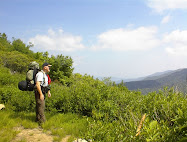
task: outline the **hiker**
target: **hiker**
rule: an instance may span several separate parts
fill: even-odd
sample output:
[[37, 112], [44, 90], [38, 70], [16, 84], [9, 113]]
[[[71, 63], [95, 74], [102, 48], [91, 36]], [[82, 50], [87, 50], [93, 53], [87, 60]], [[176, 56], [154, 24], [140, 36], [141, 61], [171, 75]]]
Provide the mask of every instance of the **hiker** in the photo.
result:
[[49, 98], [50, 97], [51, 97], [50, 89], [48, 85], [48, 78], [47, 73], [51, 72], [50, 71], [50, 67], [53, 66], [45, 62], [42, 66], [42, 70], [37, 73], [36, 76], [35, 80], [36, 84], [35, 94], [36, 106], [36, 121], [40, 123], [40, 124], [45, 122], [46, 119], [45, 118], [44, 109], [45, 111], [45, 94], [47, 93]]

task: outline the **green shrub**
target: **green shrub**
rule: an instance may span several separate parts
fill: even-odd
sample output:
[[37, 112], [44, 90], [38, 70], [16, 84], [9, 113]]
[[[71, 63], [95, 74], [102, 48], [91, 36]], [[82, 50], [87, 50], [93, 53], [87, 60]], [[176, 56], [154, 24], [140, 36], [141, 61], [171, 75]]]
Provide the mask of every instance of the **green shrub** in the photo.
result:
[[[181, 93], [176, 93], [173, 88], [170, 89], [166, 88], [162, 91], [149, 93], [148, 95], [142, 95], [141, 92], [134, 91], [130, 91], [124, 86], [112, 84], [110, 83], [107, 85], [103, 82], [96, 79], [88, 75], [74, 74], [69, 78], [70, 82], [69, 86], [63, 85], [58, 81], [51, 83], [51, 90], [52, 98], [46, 98], [46, 110], [51, 112], [76, 113], [88, 118], [87, 123], [88, 123], [87, 132], [84, 131], [85, 139], [91, 139], [94, 141], [116, 141], [114, 142], [123, 141], [164, 141], [168, 142], [173, 141], [183, 141], [186, 139], [187, 129], [187, 96]], [[18, 82], [24, 79], [25, 76], [20, 74], [13, 74], [6, 68], [2, 67], [0, 70], [0, 103], [5, 103], [8, 108], [16, 111], [30, 111], [34, 112], [35, 107], [34, 92], [26, 92], [20, 91], [17, 87]], [[146, 118], [141, 127], [140, 134], [136, 136], [137, 132], [136, 132], [143, 114], [146, 114]], [[66, 132], [76, 129], [77, 126], [70, 127], [68, 123]], [[61, 120], [57, 117], [51, 123], [55, 121], [59, 123], [62, 121], [69, 121], [67, 120]], [[59, 129], [52, 132], [58, 134], [63, 131]], [[59, 127], [63, 127], [60, 124]]]

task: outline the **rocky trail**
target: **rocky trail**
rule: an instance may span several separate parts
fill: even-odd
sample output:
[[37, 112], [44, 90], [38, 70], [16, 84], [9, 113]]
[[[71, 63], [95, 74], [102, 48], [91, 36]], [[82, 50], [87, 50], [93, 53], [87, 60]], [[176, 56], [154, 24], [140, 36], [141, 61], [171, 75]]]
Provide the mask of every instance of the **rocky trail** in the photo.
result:
[[[39, 128], [29, 129], [25, 129], [22, 127], [16, 127], [15, 130], [20, 132], [16, 135], [16, 137], [10, 142], [20, 142], [20, 141], [24, 142], [22, 141], [27, 142], [53, 142], [53, 136], [52, 136], [50, 131], [49, 131], [45, 133], [44, 134], [43, 129]], [[70, 137], [70, 135], [68, 135], [62, 139], [61, 142], [67, 142]]]

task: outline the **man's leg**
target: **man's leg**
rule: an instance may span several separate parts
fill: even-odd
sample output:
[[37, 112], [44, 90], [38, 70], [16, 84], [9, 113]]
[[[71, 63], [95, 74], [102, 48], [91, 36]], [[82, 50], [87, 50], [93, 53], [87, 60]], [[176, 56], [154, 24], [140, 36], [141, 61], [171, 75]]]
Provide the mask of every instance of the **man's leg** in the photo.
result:
[[45, 122], [46, 119], [45, 118], [44, 109], [45, 111], [45, 100], [41, 101], [43, 100], [40, 100], [39, 94], [36, 90], [35, 94], [36, 106], [36, 122], [37, 120], [40, 124], [41, 123]]

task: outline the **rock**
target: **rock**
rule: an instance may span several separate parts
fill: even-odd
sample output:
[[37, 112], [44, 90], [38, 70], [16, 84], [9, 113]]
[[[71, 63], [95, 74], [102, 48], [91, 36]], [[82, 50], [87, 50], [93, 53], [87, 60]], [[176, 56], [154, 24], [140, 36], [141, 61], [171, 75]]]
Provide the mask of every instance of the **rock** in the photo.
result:
[[74, 142], [88, 142], [86, 140], [82, 139], [78, 139], [76, 140], [72, 141]]
[[4, 109], [5, 107], [5, 105], [4, 104], [0, 104], [0, 110]]

